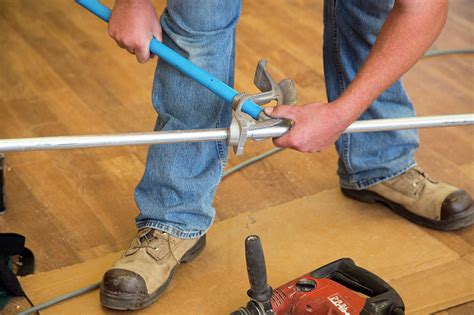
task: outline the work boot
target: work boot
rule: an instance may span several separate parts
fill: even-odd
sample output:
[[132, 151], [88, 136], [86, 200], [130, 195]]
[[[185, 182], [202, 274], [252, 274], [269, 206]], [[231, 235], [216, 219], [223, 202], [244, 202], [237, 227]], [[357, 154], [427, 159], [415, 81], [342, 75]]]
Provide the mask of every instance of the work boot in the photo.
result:
[[378, 202], [383, 204], [399, 215], [417, 224], [437, 230], [456, 230], [473, 224], [474, 220], [474, 208], [472, 202], [471, 196], [465, 191], [444, 183], [433, 180], [421, 169], [416, 167], [392, 179], [385, 181], [363, 190], [354, 190], [341, 188], [344, 195], [350, 198], [367, 203], [373, 203]]
[[169, 284], [179, 264], [192, 261], [204, 248], [206, 241], [205, 235], [198, 239], [181, 239], [151, 228], [144, 228], [139, 231], [137, 236], [132, 242], [130, 246], [112, 268], [105, 273], [100, 288], [100, 299], [103, 306], [118, 310], [134, 310], [144, 308], [158, 299]]

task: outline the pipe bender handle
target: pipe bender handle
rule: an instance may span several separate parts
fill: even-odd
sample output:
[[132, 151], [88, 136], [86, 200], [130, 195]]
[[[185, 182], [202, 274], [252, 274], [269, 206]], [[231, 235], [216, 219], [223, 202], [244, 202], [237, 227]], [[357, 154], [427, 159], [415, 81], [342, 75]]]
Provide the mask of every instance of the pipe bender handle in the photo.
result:
[[[153, 37], [150, 43], [150, 51], [175, 68], [196, 81], [229, 103], [231, 103], [238, 92], [221, 81], [208, 73], [174, 51]], [[111, 14], [111, 10], [97, 0], [76, 0], [77, 3], [104, 21], [108, 23]], [[242, 107], [242, 111], [256, 119], [258, 118], [263, 109], [251, 100], [247, 100]]]

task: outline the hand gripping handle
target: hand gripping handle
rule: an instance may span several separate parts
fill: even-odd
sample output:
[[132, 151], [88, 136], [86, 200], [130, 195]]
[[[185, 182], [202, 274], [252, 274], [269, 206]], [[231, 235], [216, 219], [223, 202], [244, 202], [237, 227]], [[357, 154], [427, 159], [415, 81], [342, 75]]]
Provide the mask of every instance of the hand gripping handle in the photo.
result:
[[[229, 103], [231, 103], [238, 92], [221, 81], [211, 75], [154, 38], [150, 41], [150, 51], [175, 68], [196, 81]], [[106, 22], [108, 22], [112, 11], [97, 0], [76, 0], [76, 2]], [[247, 100], [242, 107], [242, 111], [256, 119], [258, 118], [263, 109], [251, 100]]]

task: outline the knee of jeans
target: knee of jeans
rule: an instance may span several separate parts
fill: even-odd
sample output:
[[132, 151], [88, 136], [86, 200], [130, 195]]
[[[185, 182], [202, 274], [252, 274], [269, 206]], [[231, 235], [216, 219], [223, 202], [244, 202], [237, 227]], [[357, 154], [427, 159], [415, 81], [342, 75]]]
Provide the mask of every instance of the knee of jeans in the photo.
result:
[[163, 15], [165, 22], [168, 22], [175, 32], [181, 35], [196, 36], [208, 35], [234, 29], [240, 15], [241, 7], [241, 0], [232, 0], [234, 1], [225, 0], [168, 0], [167, 7]]

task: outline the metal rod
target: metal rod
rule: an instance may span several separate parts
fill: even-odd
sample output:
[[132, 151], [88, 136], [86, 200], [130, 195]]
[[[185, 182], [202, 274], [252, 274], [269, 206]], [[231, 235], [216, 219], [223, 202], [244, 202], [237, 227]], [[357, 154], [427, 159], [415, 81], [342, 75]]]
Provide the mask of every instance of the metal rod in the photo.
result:
[[416, 117], [385, 119], [360, 121], [356, 121], [349, 126], [344, 133], [353, 133], [368, 132], [385, 131], [409, 129], [431, 128], [436, 127], [444, 127], [468, 125], [474, 125], [474, 113], [469, 113], [467, 114], [445, 115], [434, 116]]
[[[0, 140], [0, 153], [14, 152], [85, 148], [119, 146], [154, 144], [165, 144], [189, 142], [196, 142], [226, 140], [229, 138], [229, 129], [207, 129], [205, 130], [174, 131], [119, 134], [107, 135], [68, 136], [12, 139], [6, 139]], [[345, 133], [371, 132], [410, 129], [472, 125], [474, 124], [474, 114], [460, 114], [458, 115], [451, 115], [418, 117], [387, 119], [360, 121], [356, 121], [347, 128]], [[249, 130], [248, 139], [276, 138], [284, 134], [289, 129], [284, 126], [275, 126], [275, 127], [253, 130]]]
[[29, 151], [65, 149], [120, 146], [133, 145], [156, 144], [165, 144], [185, 142], [213, 141], [224, 140], [228, 138], [228, 129], [216, 129], [214, 130], [197, 130], [183, 131], [153, 132], [106, 135], [67, 136], [32, 138], [14, 139], [0, 140], [0, 152]]

